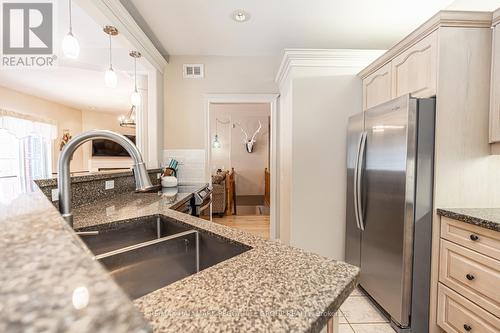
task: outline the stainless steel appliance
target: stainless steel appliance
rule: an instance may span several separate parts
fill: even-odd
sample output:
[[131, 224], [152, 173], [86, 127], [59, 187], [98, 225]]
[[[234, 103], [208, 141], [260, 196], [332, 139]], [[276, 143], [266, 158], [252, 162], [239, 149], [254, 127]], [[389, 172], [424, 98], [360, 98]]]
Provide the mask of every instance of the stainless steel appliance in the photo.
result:
[[178, 188], [180, 193], [193, 193], [193, 197], [190, 202], [192, 215], [210, 220], [210, 211], [212, 200], [212, 190], [209, 186], [207, 182], [203, 184], [195, 185], [180, 185]]
[[360, 285], [390, 317], [393, 326], [401, 332], [428, 333], [431, 238], [435, 104], [435, 99], [416, 99], [406, 95], [351, 117], [348, 124], [347, 170], [346, 261], [361, 268]]

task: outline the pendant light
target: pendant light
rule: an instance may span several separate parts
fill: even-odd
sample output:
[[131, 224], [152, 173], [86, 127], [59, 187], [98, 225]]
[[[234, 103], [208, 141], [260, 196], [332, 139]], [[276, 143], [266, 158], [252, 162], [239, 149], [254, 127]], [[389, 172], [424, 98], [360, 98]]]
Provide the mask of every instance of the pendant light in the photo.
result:
[[220, 123], [224, 125], [226, 125], [230, 123], [230, 120], [222, 121], [217, 118], [215, 120], [215, 133], [214, 140], [212, 144], [212, 147], [216, 149], [220, 149], [222, 146], [218, 136], [218, 123]]
[[215, 125], [216, 125], [214, 140], [212, 146], [213, 148], [217, 149], [221, 148], [221, 144], [218, 137], [218, 123], [219, 121], [216, 117], [215, 121]]
[[136, 127], [136, 107], [133, 105], [126, 116], [125, 115], [121, 115], [119, 118], [120, 126], [123, 127], [132, 127], [132, 128]]
[[106, 70], [105, 75], [105, 85], [111, 88], [116, 88], [117, 84], [117, 76], [114, 70], [113, 71], [112, 60], [112, 37], [118, 35], [118, 31], [116, 27], [112, 26], [106, 26], [102, 29], [109, 37], [109, 68]]
[[67, 35], [63, 38], [62, 45], [62, 49], [63, 53], [67, 58], [74, 59], [78, 58], [80, 52], [80, 48], [78, 40], [74, 37], [72, 30], [72, 0], [69, 0], [69, 31]]
[[131, 102], [133, 106], [138, 107], [141, 103], [141, 96], [138, 91], [137, 84], [137, 70], [136, 66], [137, 62], [137, 59], [141, 57], [141, 53], [137, 51], [130, 51], [129, 55], [134, 58], [134, 91], [131, 95]]

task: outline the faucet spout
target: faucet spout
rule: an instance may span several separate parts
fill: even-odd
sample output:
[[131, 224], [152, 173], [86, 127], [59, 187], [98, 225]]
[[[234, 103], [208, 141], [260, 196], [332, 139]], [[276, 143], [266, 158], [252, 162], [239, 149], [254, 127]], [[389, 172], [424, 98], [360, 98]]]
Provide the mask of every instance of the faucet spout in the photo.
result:
[[153, 188], [143, 160], [142, 156], [136, 146], [129, 139], [122, 135], [108, 130], [94, 130], [82, 133], [76, 136], [65, 145], [59, 157], [58, 166], [58, 180], [59, 210], [63, 217], [72, 228], [73, 226], [73, 219], [71, 198], [70, 169], [70, 161], [72, 156], [76, 149], [86, 142], [93, 139], [107, 139], [115, 142], [123, 147], [127, 151], [134, 161], [133, 169], [134, 173], [136, 187], [136, 191], [141, 192], [145, 192]]

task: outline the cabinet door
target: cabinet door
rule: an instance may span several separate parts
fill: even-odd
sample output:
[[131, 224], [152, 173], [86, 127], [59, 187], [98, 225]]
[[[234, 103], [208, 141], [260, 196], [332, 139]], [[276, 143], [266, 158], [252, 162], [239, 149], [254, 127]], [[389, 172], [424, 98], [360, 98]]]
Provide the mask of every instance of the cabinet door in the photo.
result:
[[500, 142], [500, 24], [494, 28], [493, 33], [493, 45], [492, 64], [491, 85], [490, 108], [490, 143]]
[[392, 60], [392, 94], [394, 98], [410, 93], [412, 96], [424, 98], [434, 96], [436, 92], [437, 62], [437, 42], [438, 32], [437, 30], [403, 52]]
[[380, 68], [369, 76], [363, 80], [363, 110], [365, 110], [385, 102], [391, 100], [391, 65], [392, 64], [388, 63]]

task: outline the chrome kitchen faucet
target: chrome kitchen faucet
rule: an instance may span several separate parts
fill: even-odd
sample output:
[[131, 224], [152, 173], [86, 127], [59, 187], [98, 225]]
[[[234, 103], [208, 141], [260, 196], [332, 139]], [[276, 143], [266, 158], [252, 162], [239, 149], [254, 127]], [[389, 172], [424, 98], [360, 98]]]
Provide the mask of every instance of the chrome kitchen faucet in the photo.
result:
[[92, 139], [107, 139], [121, 145], [130, 155], [134, 161], [133, 170], [137, 192], [146, 192], [154, 188], [151, 182], [143, 160], [142, 156], [137, 148], [129, 139], [124, 136], [114, 132], [106, 130], [91, 130], [77, 135], [66, 144], [61, 152], [58, 163], [58, 182], [59, 210], [63, 217], [72, 228], [73, 226], [73, 217], [71, 203], [70, 165], [71, 158], [76, 149], [84, 143]]

